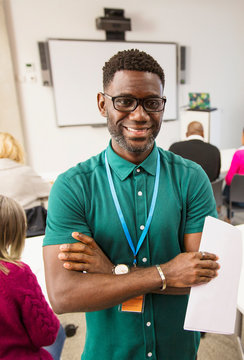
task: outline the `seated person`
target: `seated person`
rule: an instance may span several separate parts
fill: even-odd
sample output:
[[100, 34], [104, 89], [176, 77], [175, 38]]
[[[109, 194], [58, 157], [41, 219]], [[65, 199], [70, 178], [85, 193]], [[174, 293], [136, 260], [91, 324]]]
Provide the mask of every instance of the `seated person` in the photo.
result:
[[43, 199], [47, 199], [50, 191], [51, 185], [40, 177], [31, 167], [24, 165], [24, 152], [21, 146], [15, 138], [8, 133], [0, 132], [0, 193], [4, 195], [12, 198], [19, 202], [24, 209], [28, 209], [42, 204]]
[[[229, 170], [225, 178], [226, 186], [225, 186], [223, 194], [227, 202], [228, 200], [229, 202], [229, 197], [230, 185], [235, 174], [237, 174], [244, 175], [244, 129], [243, 127], [242, 134], [242, 146], [234, 153]], [[238, 202], [237, 204], [236, 202], [233, 204], [240, 206], [240, 207], [244, 207], [244, 203]]]
[[25, 209], [28, 223], [27, 237], [41, 235], [45, 233], [46, 217], [46, 210], [42, 205], [43, 201], [47, 200], [51, 188], [51, 184], [43, 180], [31, 167], [24, 165], [24, 152], [21, 146], [15, 138], [10, 133], [0, 132], [0, 193], [15, 200]]
[[211, 144], [204, 141], [204, 131], [203, 127], [201, 123], [196, 121], [192, 121], [194, 122], [189, 123], [186, 134], [187, 140], [174, 143], [170, 146], [169, 150], [176, 154], [193, 161], [201, 165], [203, 169], [207, 174], [211, 182], [215, 180], [219, 177], [221, 165], [221, 158], [219, 149], [215, 146]]

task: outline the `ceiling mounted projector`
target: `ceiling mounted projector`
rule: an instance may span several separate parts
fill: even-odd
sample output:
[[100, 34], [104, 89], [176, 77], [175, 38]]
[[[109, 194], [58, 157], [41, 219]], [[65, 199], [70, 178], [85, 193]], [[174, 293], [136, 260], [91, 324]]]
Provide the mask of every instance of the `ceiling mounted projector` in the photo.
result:
[[96, 18], [96, 28], [99, 30], [104, 30], [108, 33], [107, 34], [111, 32], [113, 34], [117, 32], [119, 33], [123, 33], [126, 31], [130, 31], [131, 29], [131, 19], [127, 18], [124, 17], [124, 10], [122, 9], [114, 9], [104, 8], [104, 15], [106, 16]]

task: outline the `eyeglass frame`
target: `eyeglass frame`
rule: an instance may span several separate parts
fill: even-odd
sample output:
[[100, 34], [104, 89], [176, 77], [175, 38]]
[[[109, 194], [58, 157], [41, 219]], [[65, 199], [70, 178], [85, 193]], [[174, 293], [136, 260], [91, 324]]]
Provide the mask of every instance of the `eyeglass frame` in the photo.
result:
[[[146, 98], [137, 98], [135, 97], [122, 95], [116, 96], [113, 97], [105, 93], [101, 93], [103, 96], [109, 98], [111, 101], [112, 99], [113, 106], [115, 110], [123, 112], [127, 112], [129, 113], [135, 111], [138, 106], [141, 105], [146, 112], [152, 113], [157, 112], [161, 112], [165, 109], [165, 105], [167, 101], [167, 99], [165, 96], [161, 97], [154, 96]], [[114, 102], [116, 99], [121, 97], [135, 99], [137, 103], [135, 108], [132, 110], [119, 110], [115, 108]], [[162, 110], [146, 110], [144, 106], [144, 101], [150, 99], [159, 99], [164, 101]]]

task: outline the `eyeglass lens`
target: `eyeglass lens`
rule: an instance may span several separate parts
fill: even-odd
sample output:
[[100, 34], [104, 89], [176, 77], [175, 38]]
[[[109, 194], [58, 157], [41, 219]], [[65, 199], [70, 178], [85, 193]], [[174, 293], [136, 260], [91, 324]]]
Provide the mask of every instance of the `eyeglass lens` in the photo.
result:
[[143, 107], [146, 111], [153, 112], [162, 111], [164, 107], [164, 100], [160, 98], [152, 98], [142, 99], [140, 100], [135, 98], [120, 96], [122, 97], [115, 97], [114, 100], [114, 106], [116, 110], [121, 111], [134, 111], [140, 103], [141, 103]]

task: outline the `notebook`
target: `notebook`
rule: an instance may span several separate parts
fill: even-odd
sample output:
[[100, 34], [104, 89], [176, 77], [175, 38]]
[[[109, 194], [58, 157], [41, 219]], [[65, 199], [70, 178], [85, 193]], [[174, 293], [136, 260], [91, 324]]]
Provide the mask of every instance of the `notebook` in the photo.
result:
[[191, 109], [202, 110], [206, 110], [210, 109], [210, 97], [209, 93], [189, 93], [189, 108]]

